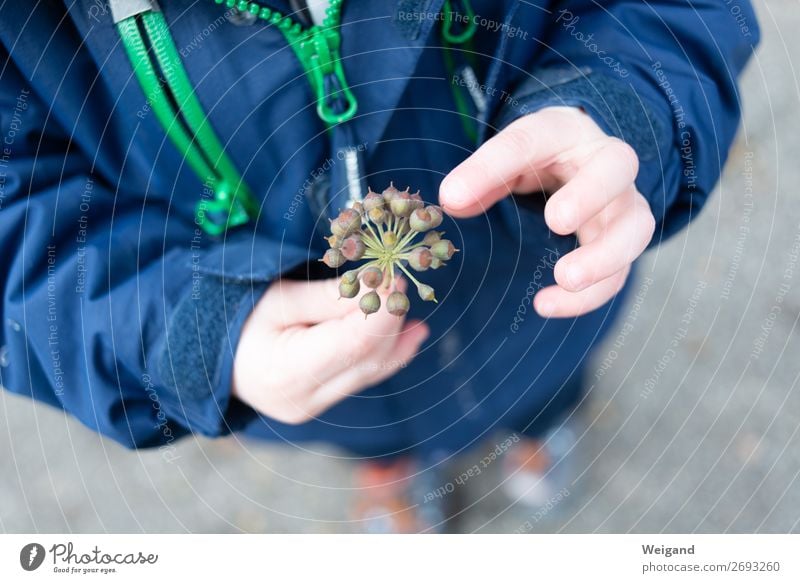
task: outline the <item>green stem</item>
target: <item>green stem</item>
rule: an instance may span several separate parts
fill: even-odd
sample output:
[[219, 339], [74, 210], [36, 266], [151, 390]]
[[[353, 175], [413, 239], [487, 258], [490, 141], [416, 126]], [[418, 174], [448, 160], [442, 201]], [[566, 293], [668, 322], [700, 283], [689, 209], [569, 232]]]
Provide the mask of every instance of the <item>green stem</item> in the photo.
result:
[[397, 265], [414, 284], [418, 286], [418, 287], [422, 285], [402, 264], [398, 263], [397, 264]]

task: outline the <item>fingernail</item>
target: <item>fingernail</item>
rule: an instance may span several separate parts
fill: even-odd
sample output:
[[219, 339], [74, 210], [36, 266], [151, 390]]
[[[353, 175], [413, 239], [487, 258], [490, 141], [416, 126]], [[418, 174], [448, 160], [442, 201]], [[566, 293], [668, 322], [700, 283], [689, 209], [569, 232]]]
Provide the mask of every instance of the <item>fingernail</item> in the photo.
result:
[[468, 205], [470, 201], [470, 195], [466, 186], [460, 178], [456, 177], [448, 177], [442, 183], [440, 191], [440, 201], [442, 205], [450, 208], [459, 209]]

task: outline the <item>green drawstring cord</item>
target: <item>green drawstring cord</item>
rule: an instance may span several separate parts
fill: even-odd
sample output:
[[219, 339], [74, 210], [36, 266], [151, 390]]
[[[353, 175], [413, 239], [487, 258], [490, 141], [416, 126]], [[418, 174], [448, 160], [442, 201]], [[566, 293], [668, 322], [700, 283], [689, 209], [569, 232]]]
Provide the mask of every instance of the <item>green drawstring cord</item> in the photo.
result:
[[[248, 222], [259, 210], [258, 204], [212, 128], [185, 70], [166, 23], [160, 12], [151, 10], [122, 20], [116, 25], [138, 80], [159, 121], [170, 139], [202, 182], [214, 190], [214, 199], [200, 201], [196, 208], [196, 221], [207, 234], [218, 236], [228, 229]], [[305, 29], [287, 17], [258, 3], [241, 0], [213, 0], [218, 4], [248, 12], [276, 27], [282, 32], [304, 69], [317, 99], [317, 113], [329, 127], [350, 120], [358, 109], [357, 101], [346, 81], [340, 57], [341, 36], [339, 30], [343, 0], [331, 0], [325, 19], [321, 25]], [[450, 45], [470, 43], [476, 31], [474, 13], [469, 0], [445, 0], [443, 36], [445, 40], [445, 59], [450, 70], [454, 68]], [[459, 91], [454, 98], [465, 125], [465, 131], [474, 141], [475, 131], [469, 124], [469, 113], [464, 96]], [[465, 29], [457, 33], [453, 29], [455, 11], [452, 4], [457, 4], [467, 18]], [[140, 25], [145, 32], [167, 86], [163, 87], [140, 31]], [[341, 105], [339, 112], [335, 110], [334, 104]]]
[[204, 185], [209, 185], [214, 191], [214, 200], [201, 200], [196, 207], [196, 221], [205, 232], [214, 236], [221, 235], [229, 228], [244, 224], [259, 212], [258, 205], [210, 126], [183, 67], [162, 15], [158, 12], [151, 11], [141, 15], [142, 23], [173, 98], [171, 101], [159, 78], [139, 29], [139, 15], [120, 21], [117, 26], [125, 49], [133, 66], [135, 75], [165, 132]]
[[[470, 0], [445, 0], [443, 8], [444, 15], [442, 35], [445, 41], [452, 45], [464, 44], [473, 38], [477, 30], [477, 24], [475, 20], [475, 14], [471, 4]], [[454, 33], [453, 28], [454, 16], [463, 12], [466, 18], [465, 28], [459, 33]], [[462, 10], [453, 10], [453, 3], [461, 4]]]
[[[464, 45], [467, 58], [474, 66], [473, 40], [477, 30], [477, 26], [474, 11], [469, 0], [445, 0], [443, 10], [444, 14], [442, 32], [444, 50], [443, 56], [451, 81], [456, 71], [453, 49], [453, 45]], [[477, 125], [468, 106], [468, 99], [461, 86], [451, 83], [453, 98], [460, 117], [465, 134], [471, 142], [477, 143], [478, 135]], [[457, 19], [465, 24], [464, 29], [459, 33], [453, 32], [453, 24], [456, 19], [456, 15], [462, 15]], [[460, 10], [456, 11], [453, 7], [454, 2], [460, 4]]]

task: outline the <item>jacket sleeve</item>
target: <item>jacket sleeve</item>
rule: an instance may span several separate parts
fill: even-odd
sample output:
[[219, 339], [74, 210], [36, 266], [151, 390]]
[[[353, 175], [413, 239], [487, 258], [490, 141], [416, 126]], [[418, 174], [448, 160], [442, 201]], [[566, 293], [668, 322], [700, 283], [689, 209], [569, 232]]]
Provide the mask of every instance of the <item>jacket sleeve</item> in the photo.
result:
[[[0, 382], [10, 390], [64, 409], [89, 427], [129, 447], [160, 447], [191, 431], [213, 437], [232, 431], [256, 414], [230, 395], [234, 351], [242, 324], [272, 277], [306, 259], [303, 251], [259, 237], [208, 244], [197, 225], [172, 213], [164, 200], [124, 190], [124, 186], [93, 174], [90, 158], [77, 149], [8, 58], [0, 78], [0, 292], [2, 296], [0, 338]], [[228, 277], [228, 263], [241, 261], [243, 274], [255, 248], [263, 259], [251, 277]]]
[[641, 161], [637, 185], [650, 204], [658, 223], [654, 243], [684, 227], [702, 206], [716, 184], [738, 125], [741, 105], [736, 81], [760, 37], [755, 17], [748, 0], [659, 0], [648, 2], [625, 0], [598, 2], [591, 0], [567, 0], [552, 3], [550, 36], [530, 68], [531, 74], [521, 81], [499, 113], [495, 126], [502, 127], [524, 114], [552, 105], [570, 105], [584, 108], [609, 134], [623, 139], [635, 148]]

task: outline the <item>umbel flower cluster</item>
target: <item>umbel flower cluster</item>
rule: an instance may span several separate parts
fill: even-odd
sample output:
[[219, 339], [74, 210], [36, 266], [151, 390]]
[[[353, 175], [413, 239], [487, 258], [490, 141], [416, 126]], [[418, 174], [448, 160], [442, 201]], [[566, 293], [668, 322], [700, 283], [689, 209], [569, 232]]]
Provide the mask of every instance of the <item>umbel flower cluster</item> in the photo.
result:
[[441, 207], [425, 204], [419, 194], [411, 194], [409, 190], [400, 191], [391, 185], [380, 194], [370, 190], [363, 200], [344, 210], [331, 222], [331, 236], [326, 239], [330, 245], [321, 261], [331, 268], [338, 268], [350, 261], [365, 261], [362, 265], [343, 274], [339, 287], [340, 297], [354, 298], [359, 294], [362, 285], [371, 290], [358, 301], [361, 311], [367, 316], [381, 309], [381, 297], [377, 292], [378, 288], [392, 289], [386, 300], [386, 308], [392, 315], [403, 316], [408, 312], [410, 304], [408, 296], [397, 288], [397, 280], [403, 273], [415, 286], [421, 300], [436, 302], [434, 289], [416, 279], [411, 270], [419, 272], [442, 267], [457, 251], [450, 240], [443, 239], [444, 233], [435, 230], [444, 221]]

